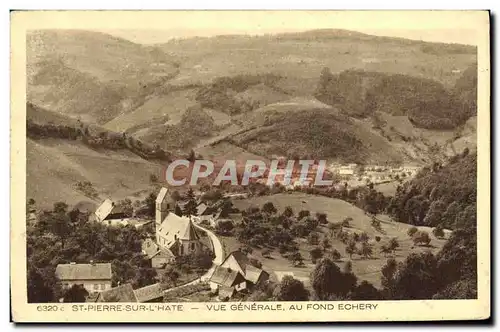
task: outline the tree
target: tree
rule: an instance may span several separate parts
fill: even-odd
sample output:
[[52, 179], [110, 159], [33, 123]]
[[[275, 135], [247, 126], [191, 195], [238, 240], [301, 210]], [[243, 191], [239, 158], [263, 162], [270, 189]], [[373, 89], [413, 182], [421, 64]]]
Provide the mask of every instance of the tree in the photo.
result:
[[344, 296], [348, 294], [353, 289], [356, 284], [356, 277], [351, 273], [343, 273], [337, 265], [331, 260], [327, 258], [322, 258], [316, 265], [311, 274], [311, 283], [316, 295], [319, 300], [329, 300]]
[[149, 179], [151, 184], [156, 184], [158, 181], [158, 176], [155, 174], [150, 174]]
[[372, 245], [367, 242], [362, 242], [361, 248], [359, 253], [365, 258], [371, 257], [373, 253], [373, 250]]
[[308, 237], [308, 243], [312, 245], [318, 245], [319, 243], [319, 234], [315, 232], [311, 232]]
[[352, 236], [353, 241], [356, 242], [360, 241], [360, 235], [357, 233], [353, 233]]
[[348, 261], [344, 264], [343, 273], [352, 273], [352, 261], [348, 260], [350, 261]]
[[328, 223], [327, 216], [325, 213], [321, 213], [317, 212], [316, 214], [316, 218], [320, 224], [326, 224]]
[[172, 286], [172, 284], [175, 288], [178, 278], [179, 280], [180, 274], [176, 267], [172, 266], [173, 265], [168, 265], [165, 269], [164, 271], [161, 279], [162, 283], [168, 286]]
[[439, 225], [435, 227], [432, 232], [435, 237], [438, 238], [443, 238], [445, 234], [444, 235], [444, 231], [443, 228]]
[[383, 291], [388, 299], [392, 299], [393, 298], [394, 288], [394, 277], [398, 267], [398, 265], [395, 259], [394, 258], [390, 258], [382, 268], [381, 273], [382, 271], [381, 282], [383, 289]]
[[431, 239], [428, 233], [424, 231], [419, 231], [413, 235], [413, 238], [412, 238], [415, 245], [423, 245], [428, 246], [431, 241]]
[[387, 257], [387, 253], [388, 254], [392, 252], [391, 248], [387, 245], [386, 247], [386, 245], [382, 245], [380, 251], [380, 252], [384, 254], [384, 257]]
[[434, 294], [439, 290], [439, 278], [436, 259], [432, 253], [427, 252], [418, 254], [412, 253], [407, 257], [403, 263], [398, 266], [397, 271], [394, 273], [392, 283], [393, 299], [398, 300], [403, 299], [407, 300], [422, 299], [431, 299]]
[[186, 196], [187, 202], [184, 208], [183, 213], [184, 215], [189, 216], [197, 215], [197, 204], [193, 189], [191, 187], [187, 192]]
[[323, 257], [323, 251], [320, 247], [316, 247], [310, 250], [310, 255], [312, 263], [315, 264], [317, 260]]
[[353, 219], [350, 217], [348, 217], [344, 219], [341, 224], [343, 228], [344, 227], [348, 228], [350, 227], [350, 223]]
[[289, 259], [291, 263], [295, 266], [299, 266], [303, 265], [303, 258], [299, 251], [295, 251], [289, 255]]
[[352, 259], [352, 255], [357, 252], [356, 242], [352, 241], [348, 243], [345, 250], [348, 255], [349, 255], [350, 259]]
[[289, 275], [283, 277], [282, 281], [280, 283], [276, 288], [273, 295], [275, 301], [307, 301], [309, 298], [309, 293], [304, 286], [304, 284], [299, 280], [295, 279], [291, 276], [287, 276]]
[[331, 245], [330, 244], [329, 238], [325, 235], [322, 241], [322, 245], [325, 250], [329, 248], [330, 248]]
[[227, 235], [231, 235], [234, 228], [234, 225], [232, 220], [224, 220], [224, 219], [218, 221], [215, 228], [215, 232], [220, 235], [227, 236]]
[[388, 244], [389, 250], [390, 248], [391, 252], [393, 252], [398, 248], [400, 247], [399, 243], [397, 239], [398, 238], [391, 238], [391, 239]]
[[436, 226], [441, 223], [445, 212], [446, 206], [441, 200], [437, 200], [437, 201], [432, 202], [426, 215], [423, 221], [425, 225], [432, 227]]
[[282, 214], [284, 217], [288, 218], [293, 217], [294, 213], [293, 214], [293, 210], [290, 206], [286, 206]]
[[89, 294], [87, 290], [81, 285], [78, 285], [74, 284], [69, 288], [63, 291], [63, 302], [67, 303], [86, 302], [86, 299]]
[[455, 201], [453, 201], [453, 202], [449, 204], [444, 213], [442, 217], [442, 223], [444, 227], [454, 227], [457, 217], [461, 210], [461, 208], [459, 203]]
[[407, 234], [409, 237], [413, 237], [414, 234], [418, 231], [417, 227], [416, 227], [412, 226], [414, 227], [409, 228], [407, 232]]
[[309, 217], [310, 215], [310, 211], [308, 210], [301, 210], [298, 215], [298, 219], [301, 220], [304, 218]]
[[340, 253], [337, 249], [334, 249], [329, 255], [332, 260], [334, 261], [338, 261], [342, 257]]
[[362, 232], [360, 236], [359, 235], [359, 240], [363, 243], [367, 242], [369, 241], [369, 237], [367, 233], [366, 232]]
[[379, 300], [383, 299], [383, 297], [379, 290], [378, 290], [370, 283], [365, 280], [364, 280], [357, 286], [356, 286], [351, 296], [352, 300]]
[[262, 211], [268, 214], [273, 214], [277, 212], [277, 211], [275, 207], [272, 202], [266, 202], [263, 206]]

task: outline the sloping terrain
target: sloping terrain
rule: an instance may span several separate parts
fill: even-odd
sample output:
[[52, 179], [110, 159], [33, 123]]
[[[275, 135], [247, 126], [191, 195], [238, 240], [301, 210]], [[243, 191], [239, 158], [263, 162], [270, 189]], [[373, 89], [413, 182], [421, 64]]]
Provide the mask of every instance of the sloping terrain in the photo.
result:
[[[160, 178], [163, 165], [148, 162], [127, 151], [93, 150], [79, 142], [70, 142], [65, 140], [53, 139], [35, 140], [27, 139], [27, 198], [34, 198], [38, 206], [51, 206], [54, 202], [63, 201], [71, 205], [84, 201], [97, 202], [107, 197], [118, 199], [129, 196], [149, 188], [149, 175], [154, 174]], [[75, 183], [89, 180], [99, 195], [97, 198], [88, 197], [83, 193], [75, 189]]]
[[174, 62], [161, 51], [155, 51], [134, 43], [102, 33], [77, 30], [41, 30], [27, 33], [27, 90], [28, 100], [49, 110], [80, 117], [87, 121], [104, 122], [113, 118], [122, 112], [126, 112], [142, 104], [144, 97], [159, 84], [173, 77], [177, 72]]
[[[412, 225], [395, 222], [385, 216], [378, 216], [382, 221], [382, 231], [378, 230], [371, 226], [370, 217], [366, 215], [364, 211], [344, 201], [337, 199], [300, 193], [280, 194], [232, 201], [235, 207], [244, 210], [251, 206], [261, 207], [267, 202], [272, 202], [280, 214], [287, 206], [291, 206], [296, 216], [301, 210], [309, 210], [312, 215], [318, 212], [327, 214], [328, 222], [339, 222], [348, 217], [352, 218], [346, 231], [350, 233], [354, 232], [358, 233], [366, 232], [370, 238], [374, 253], [372, 259], [362, 259], [356, 256], [351, 260], [353, 271], [359, 279], [368, 281], [376, 286], [380, 287], [381, 270], [388, 259], [380, 251], [381, 245], [385, 245], [391, 238], [396, 238], [400, 245], [394, 256], [397, 261], [402, 261], [412, 252], [422, 252], [428, 250], [437, 253], [444, 244], [447, 239], [437, 239], [432, 236], [431, 247], [424, 247], [414, 246], [412, 240], [406, 233]], [[305, 260], [305, 267], [293, 267], [289, 261], [277, 252], [273, 253], [271, 259], [263, 258], [259, 249], [254, 249], [253, 256], [262, 262], [264, 268], [275, 273], [279, 276], [282, 273], [293, 273], [294, 277], [299, 278], [308, 284], [310, 272], [314, 269], [314, 265], [311, 261], [309, 251], [313, 246], [309, 245], [305, 239], [299, 238], [299, 251]], [[342, 260], [336, 263], [342, 268], [344, 263], [349, 260], [349, 256], [345, 253], [345, 244], [334, 238], [330, 238], [332, 249], [336, 249], [342, 254]], [[236, 248], [241, 245], [232, 237], [227, 242], [232, 243]], [[320, 227], [320, 233], [328, 235], [328, 227]], [[431, 227], [417, 227], [421, 230], [431, 233]], [[379, 242], [374, 241], [375, 236], [382, 238]]]

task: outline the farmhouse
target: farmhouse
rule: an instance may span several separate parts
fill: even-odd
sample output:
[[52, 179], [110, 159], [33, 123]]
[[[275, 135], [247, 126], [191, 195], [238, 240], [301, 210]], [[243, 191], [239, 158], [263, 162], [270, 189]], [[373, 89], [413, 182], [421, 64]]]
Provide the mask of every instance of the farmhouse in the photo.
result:
[[130, 225], [139, 228], [152, 222], [153, 221], [148, 220], [144, 220], [133, 218], [127, 214], [123, 207], [117, 205], [112, 201], [110, 199], [106, 199], [97, 209], [92, 217], [93, 220], [110, 226], [123, 226]]
[[112, 269], [110, 263], [93, 263], [92, 260], [90, 264], [79, 264], [73, 263], [67, 264], [58, 264], [56, 268], [56, 275], [64, 287], [70, 287], [74, 285], [82, 285], [90, 294], [103, 291], [111, 288]]
[[269, 279], [269, 274], [265, 271], [252, 265], [248, 257], [240, 251], [232, 251], [226, 258], [221, 265], [216, 267], [214, 272], [209, 281], [210, 282], [210, 286], [213, 291], [218, 290], [219, 294], [219, 298], [224, 299], [230, 298], [235, 294], [246, 289], [249, 289]]

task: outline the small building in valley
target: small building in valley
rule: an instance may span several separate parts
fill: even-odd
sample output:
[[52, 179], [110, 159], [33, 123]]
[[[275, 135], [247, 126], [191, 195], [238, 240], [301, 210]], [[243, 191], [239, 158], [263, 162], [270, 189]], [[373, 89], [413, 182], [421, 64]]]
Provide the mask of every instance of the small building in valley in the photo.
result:
[[74, 285], [82, 285], [88, 292], [90, 294], [107, 290], [111, 288], [112, 271], [110, 263], [94, 263], [92, 262], [88, 264], [78, 264], [74, 263], [66, 264], [58, 264], [56, 268], [56, 275], [61, 282], [63, 286], [68, 288]]
[[222, 263], [221, 265], [216, 267], [214, 272], [209, 281], [211, 289], [219, 292], [219, 298], [224, 299], [228, 299], [238, 292], [251, 288], [269, 279], [269, 274], [264, 270], [253, 265], [250, 260], [245, 254], [238, 250], [230, 253]]

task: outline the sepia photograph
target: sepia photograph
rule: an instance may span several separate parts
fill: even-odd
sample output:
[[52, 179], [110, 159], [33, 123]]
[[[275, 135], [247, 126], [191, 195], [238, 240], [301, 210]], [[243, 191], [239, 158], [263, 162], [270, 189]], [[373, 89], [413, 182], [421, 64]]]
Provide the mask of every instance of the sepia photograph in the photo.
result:
[[[104, 22], [120, 12], [35, 12], [13, 13], [13, 79], [12, 111], [13, 141], [12, 167], [20, 165], [12, 176], [12, 199], [17, 211], [12, 216], [12, 287], [22, 305], [31, 305], [39, 320], [60, 320], [72, 313], [71, 321], [87, 320], [92, 315], [120, 315], [128, 321], [147, 314], [161, 321], [194, 321], [210, 315], [217, 322], [225, 312], [238, 317], [233, 321], [263, 321], [255, 315], [265, 313], [268, 320], [293, 321], [308, 313], [317, 315], [306, 320], [331, 321], [335, 315], [349, 315], [346, 320], [382, 320], [391, 317], [389, 306], [406, 299], [438, 306], [461, 300], [475, 300], [481, 308], [462, 313], [465, 319], [489, 318], [489, 17], [489, 12], [402, 12], [406, 25], [393, 26], [380, 24], [401, 12], [266, 12], [151, 12], [151, 27]], [[418, 312], [407, 310], [401, 320], [419, 320]]]

